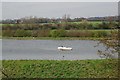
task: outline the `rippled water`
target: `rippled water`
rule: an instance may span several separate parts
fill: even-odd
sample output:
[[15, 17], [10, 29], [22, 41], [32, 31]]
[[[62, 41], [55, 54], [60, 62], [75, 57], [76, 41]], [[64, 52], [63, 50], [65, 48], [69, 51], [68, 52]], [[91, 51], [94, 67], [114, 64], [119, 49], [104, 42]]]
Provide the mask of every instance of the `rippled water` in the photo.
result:
[[[2, 59], [8, 60], [9, 59], [13, 59], [11, 60], [18, 59], [16, 60], [25, 59], [31, 59], [48, 60], [74, 60], [91, 59], [100, 59], [99, 55], [97, 55], [97, 51], [102, 49], [106, 49], [105, 48], [102, 44], [100, 46], [96, 47], [93, 46], [97, 45], [98, 41], [86, 40], [2, 40]], [[64, 46], [71, 47], [74, 49], [71, 51], [61, 51], [56, 48], [59, 46]]]

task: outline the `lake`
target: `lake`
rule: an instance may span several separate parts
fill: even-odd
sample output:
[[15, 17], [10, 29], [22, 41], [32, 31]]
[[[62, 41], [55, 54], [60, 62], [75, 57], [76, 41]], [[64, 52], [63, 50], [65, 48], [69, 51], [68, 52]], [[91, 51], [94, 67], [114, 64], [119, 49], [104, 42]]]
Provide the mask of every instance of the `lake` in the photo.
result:
[[[105, 48], [105, 47], [102, 43], [100, 46], [96, 47], [93, 47], [97, 45], [98, 41], [86, 40], [2, 40], [2, 59], [5, 60], [22, 60], [27, 59], [34, 60], [32, 59], [39, 60], [76, 60], [93, 59], [101, 59], [97, 53], [98, 50], [104, 50]], [[71, 47], [74, 49], [70, 51], [61, 51], [57, 49], [59, 47], [57, 46], [62, 46]]]

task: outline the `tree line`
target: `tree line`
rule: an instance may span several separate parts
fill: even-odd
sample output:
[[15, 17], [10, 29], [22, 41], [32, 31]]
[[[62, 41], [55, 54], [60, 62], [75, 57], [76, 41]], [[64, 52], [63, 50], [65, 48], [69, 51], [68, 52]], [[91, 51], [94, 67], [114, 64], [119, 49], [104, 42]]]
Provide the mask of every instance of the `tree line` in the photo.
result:
[[48, 29], [53, 30], [58, 29], [73, 30], [89, 29], [111, 29], [111, 25], [115, 27], [119, 26], [118, 25], [118, 23], [116, 22], [108, 22], [102, 21], [104, 22], [97, 22], [99, 23], [95, 22], [91, 22], [84, 20], [80, 22], [69, 22], [55, 23], [48, 23], [44, 24], [46, 23], [40, 24], [31, 24], [33, 23], [29, 24], [3, 24], [2, 26], [2, 30], [9, 30], [7, 29], [12, 30], [19, 30], [17, 29], [24, 30], [44, 30]]

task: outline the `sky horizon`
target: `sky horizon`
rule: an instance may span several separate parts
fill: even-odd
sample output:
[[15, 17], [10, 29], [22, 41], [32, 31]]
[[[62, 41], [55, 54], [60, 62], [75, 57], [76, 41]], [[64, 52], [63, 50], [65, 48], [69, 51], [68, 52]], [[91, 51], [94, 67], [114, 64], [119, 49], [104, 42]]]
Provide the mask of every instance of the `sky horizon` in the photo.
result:
[[69, 14], [71, 18], [82, 17], [96, 17], [113, 16], [117, 16], [118, 14], [118, 3], [116, 2], [3, 2], [2, 5], [2, 19], [17, 19], [25, 17], [34, 16], [35, 16], [39, 18], [39, 17], [56, 18], [61, 18], [63, 15], [68, 14]]

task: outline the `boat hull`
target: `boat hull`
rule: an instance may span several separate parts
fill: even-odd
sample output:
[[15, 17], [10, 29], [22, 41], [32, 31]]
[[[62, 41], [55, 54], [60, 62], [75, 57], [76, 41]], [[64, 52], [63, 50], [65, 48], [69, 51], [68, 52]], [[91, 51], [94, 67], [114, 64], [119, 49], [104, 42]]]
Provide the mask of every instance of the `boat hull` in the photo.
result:
[[68, 47], [58, 47], [59, 50], [72, 50], [72, 48]]

